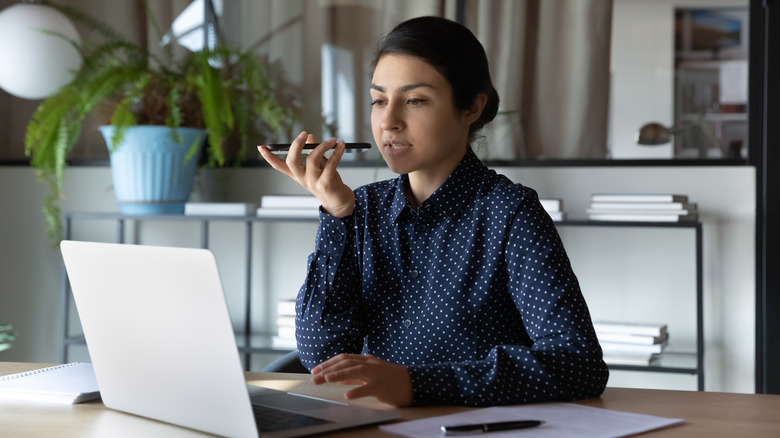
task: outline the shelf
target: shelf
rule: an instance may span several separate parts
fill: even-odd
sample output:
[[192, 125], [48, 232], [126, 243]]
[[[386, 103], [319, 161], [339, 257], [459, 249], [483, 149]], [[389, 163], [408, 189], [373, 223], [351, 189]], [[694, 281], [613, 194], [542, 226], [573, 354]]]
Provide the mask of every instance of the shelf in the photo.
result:
[[[696, 353], [665, 352], [661, 358], [650, 365], [645, 366], [633, 365], [609, 365], [610, 369], [617, 370], [688, 374], [697, 375], [699, 390], [704, 390], [704, 373], [703, 356], [704, 348], [703, 333], [702, 242], [702, 225], [699, 221], [677, 222], [647, 222], [595, 221], [584, 219], [575, 218], [556, 222], [556, 226], [648, 228], [669, 228], [690, 229], [696, 233], [696, 245], [695, 249], [696, 261], [696, 328], [697, 334]], [[111, 220], [117, 223], [117, 242], [125, 244], [125, 221], [174, 221], [197, 222], [201, 223], [200, 244], [204, 249], [208, 247], [210, 222], [227, 222], [244, 223], [246, 235], [245, 259], [248, 273], [252, 260], [252, 224], [259, 222], [305, 222], [316, 224], [318, 217], [277, 217], [231, 216], [161, 215], [127, 215], [119, 213], [79, 213], [65, 213], [63, 222], [65, 239], [71, 239], [72, 220]], [[250, 370], [251, 354], [282, 354], [293, 349], [273, 346], [272, 335], [254, 332], [252, 325], [251, 277], [246, 278], [246, 288], [244, 308], [244, 328], [236, 331], [236, 338], [239, 351], [245, 358], [245, 366]], [[67, 350], [70, 345], [86, 344], [82, 335], [68, 336], [69, 319], [70, 293], [67, 277], [64, 275], [63, 284], [64, 321], [65, 335], [62, 339], [62, 361], [67, 363]]]

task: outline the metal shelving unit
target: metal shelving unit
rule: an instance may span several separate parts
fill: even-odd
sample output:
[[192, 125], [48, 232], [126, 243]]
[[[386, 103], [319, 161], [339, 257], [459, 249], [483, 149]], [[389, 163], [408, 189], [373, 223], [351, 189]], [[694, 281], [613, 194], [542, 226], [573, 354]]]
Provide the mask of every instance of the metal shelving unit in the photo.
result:
[[[290, 350], [272, 346], [271, 334], [255, 333], [252, 324], [251, 276], [253, 224], [260, 222], [289, 222], [316, 223], [317, 218], [287, 217], [222, 216], [159, 215], [127, 215], [112, 213], [66, 213], [63, 219], [64, 239], [72, 239], [72, 222], [80, 220], [98, 220], [115, 221], [117, 226], [116, 235], [116, 243], [126, 243], [126, 225], [128, 221], [169, 221], [196, 222], [200, 224], [200, 248], [209, 248], [209, 223], [214, 222], [235, 222], [244, 225], [246, 234], [245, 259], [246, 267], [244, 313], [245, 321], [242, 330], [236, 334], [239, 351], [243, 354], [246, 370], [250, 369], [252, 354], [273, 353], [281, 354]], [[690, 229], [695, 232], [696, 282], [696, 351], [691, 353], [665, 352], [661, 360], [648, 366], [630, 365], [610, 365], [610, 369], [647, 372], [674, 373], [694, 375], [698, 376], [698, 390], [704, 390], [703, 281], [702, 254], [702, 225], [698, 222], [665, 223], [657, 222], [623, 222], [576, 220], [556, 222], [557, 227], [588, 227], [677, 228]], [[66, 364], [69, 347], [73, 345], [85, 345], [84, 335], [69, 335], [71, 294], [66, 272], [63, 266], [62, 297], [63, 321], [62, 362]]]
[[701, 222], [677, 222], [673, 223], [659, 222], [630, 222], [575, 220], [556, 222], [556, 226], [603, 227], [654, 228], [664, 228], [691, 229], [695, 234], [695, 242], [696, 292], [696, 352], [686, 352], [668, 351], [663, 353], [662, 357], [658, 361], [646, 366], [638, 365], [609, 365], [610, 369], [619, 370], [697, 375], [697, 390], [704, 391], [704, 334], [703, 311], [703, 249], [702, 226]]
[[[63, 214], [63, 237], [67, 240], [72, 239], [72, 226], [74, 221], [83, 220], [98, 220], [115, 221], [117, 225], [115, 243], [126, 243], [126, 222], [163, 221], [195, 222], [200, 224], [199, 247], [205, 249], [209, 248], [209, 226], [211, 222], [230, 222], [243, 223], [245, 229], [246, 243], [244, 256], [246, 269], [244, 301], [244, 324], [242, 330], [236, 333], [237, 346], [244, 359], [245, 369], [250, 370], [252, 354], [281, 354], [291, 350], [273, 346], [271, 333], [256, 333], [253, 328], [251, 315], [253, 306], [251, 292], [252, 283], [251, 268], [253, 259], [252, 248], [253, 224], [263, 222], [303, 222], [316, 223], [317, 218], [301, 217], [287, 217], [225, 216], [167, 215], [127, 215], [116, 213], [86, 213], [79, 212]], [[67, 362], [69, 346], [77, 345], [86, 345], [83, 334], [70, 335], [70, 322], [71, 293], [66, 271], [63, 266], [62, 297], [63, 321], [63, 334], [61, 356], [63, 364]]]

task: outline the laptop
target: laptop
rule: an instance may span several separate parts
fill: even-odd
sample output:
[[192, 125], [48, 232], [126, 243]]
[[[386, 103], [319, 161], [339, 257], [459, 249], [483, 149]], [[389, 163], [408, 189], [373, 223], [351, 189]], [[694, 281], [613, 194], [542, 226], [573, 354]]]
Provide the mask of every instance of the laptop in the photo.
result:
[[[103, 402], [109, 408], [217, 435], [232, 437], [289, 437], [306, 435], [392, 420], [401, 417], [397, 412], [372, 409], [248, 385], [245, 378], [215, 259], [209, 250], [73, 241], [62, 241], [61, 251]], [[280, 412], [296, 421], [284, 419], [281, 426], [272, 426], [271, 414]]]

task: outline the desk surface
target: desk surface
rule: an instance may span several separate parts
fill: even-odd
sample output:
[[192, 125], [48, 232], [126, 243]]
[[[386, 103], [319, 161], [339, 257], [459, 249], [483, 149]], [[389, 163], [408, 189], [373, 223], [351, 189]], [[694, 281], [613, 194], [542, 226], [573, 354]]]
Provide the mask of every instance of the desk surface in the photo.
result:
[[[780, 395], [744, 394], [616, 388], [607, 388], [602, 397], [575, 402], [584, 405], [614, 410], [685, 419], [684, 424], [646, 433], [641, 437], [744, 437], [756, 438], [780, 436]], [[0, 428], [5, 436], [24, 437], [97, 437], [107, 436], [118, 437], [145, 436], [192, 437], [205, 435], [188, 430], [112, 411], [98, 401], [69, 406], [0, 400]], [[246, 380], [252, 384], [335, 400], [343, 400], [344, 387], [337, 385], [313, 385], [306, 374], [257, 373], [249, 372]], [[398, 409], [404, 421], [465, 411], [468, 407], [419, 407]], [[397, 435], [383, 433], [374, 426], [327, 434], [328, 437], [397, 437]], [[0, 376], [40, 368], [49, 365], [0, 362]], [[361, 399], [351, 403], [381, 409], [396, 409], [371, 399]]]

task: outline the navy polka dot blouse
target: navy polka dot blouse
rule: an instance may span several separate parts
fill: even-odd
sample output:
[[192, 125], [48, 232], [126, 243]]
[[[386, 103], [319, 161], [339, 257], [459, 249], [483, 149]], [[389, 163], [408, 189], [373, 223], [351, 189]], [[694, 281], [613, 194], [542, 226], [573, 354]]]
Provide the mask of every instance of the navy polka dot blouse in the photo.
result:
[[340, 353], [365, 353], [407, 366], [412, 380], [414, 405], [445, 404], [480, 406], [591, 398], [601, 394], [609, 377], [585, 302], [553, 222], [545, 212], [535, 192], [485, 167], [470, 149], [446, 182], [414, 211], [407, 203], [403, 192], [406, 176], [357, 188], [354, 214], [340, 219], [321, 213], [314, 252], [309, 258], [308, 276], [297, 298], [297, 341], [301, 360], [308, 369]]

